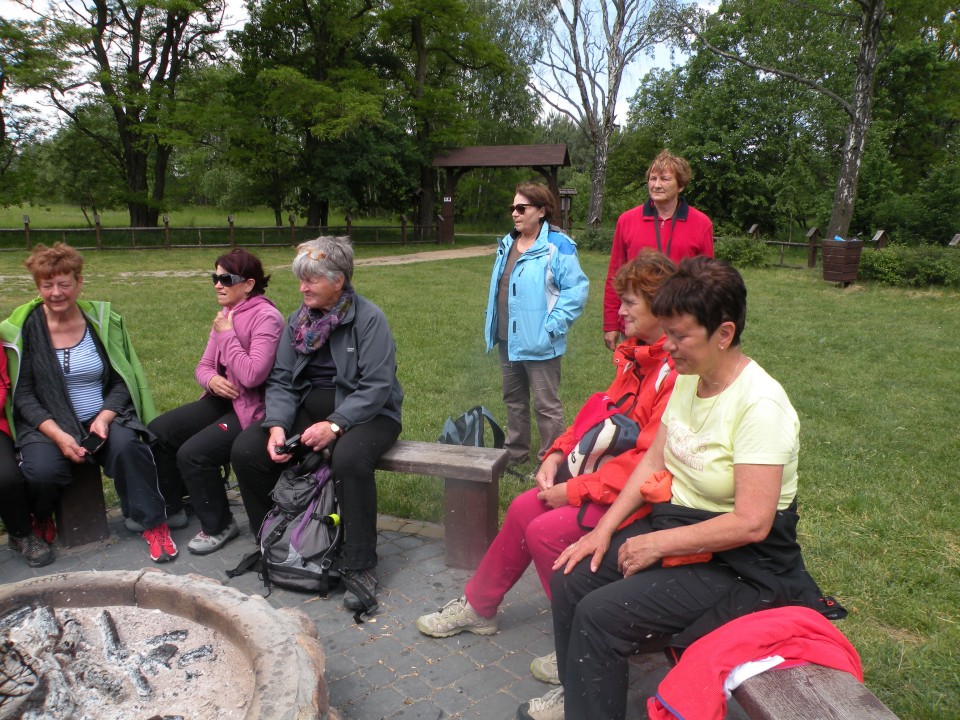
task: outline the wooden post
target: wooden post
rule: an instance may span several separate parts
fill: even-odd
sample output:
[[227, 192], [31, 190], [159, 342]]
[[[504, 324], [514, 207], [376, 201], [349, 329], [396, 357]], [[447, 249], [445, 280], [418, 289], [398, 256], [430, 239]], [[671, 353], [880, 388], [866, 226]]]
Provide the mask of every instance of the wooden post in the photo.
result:
[[228, 218], [230, 245], [232, 248], [236, 247], [235, 243], [234, 230], [234, 218], [233, 214], [228, 214]]
[[289, 222], [290, 226], [290, 242], [292, 247], [296, 247], [295, 226], [295, 216], [291, 213], [288, 217]]
[[954, 236], [948, 244], [948, 246], [955, 247], [959, 245], [960, 245], [960, 233], [958, 233], [954, 235]]
[[162, 217], [164, 225], [164, 246], [166, 249], [170, 249], [170, 245], [169, 214], [165, 212]]
[[820, 237], [820, 232], [818, 227], [814, 226], [808, 231], [806, 235], [808, 242], [808, 252], [807, 267], [812, 268], [816, 267], [817, 253], [817, 244]]
[[408, 220], [405, 214], [400, 214], [401, 228], [401, 241], [402, 245], [407, 246], [407, 224]]
[[95, 230], [95, 245], [98, 250], [102, 249], [101, 226], [101, 218], [99, 214], [95, 212], [94, 216]]
[[350, 238], [352, 243], [352, 217], [350, 213], [345, 214], [346, 229], [347, 235]]
[[759, 239], [760, 233], [759, 229], [759, 225], [755, 223], [751, 226], [747, 232], [747, 234], [755, 239]]
[[881, 249], [887, 246], [887, 235], [885, 230], [881, 229], [876, 232], [871, 241], [874, 245], [875, 249]]
[[30, 224], [29, 215], [25, 214], [22, 217], [24, 225], [25, 239], [25, 246], [28, 251], [30, 248]]

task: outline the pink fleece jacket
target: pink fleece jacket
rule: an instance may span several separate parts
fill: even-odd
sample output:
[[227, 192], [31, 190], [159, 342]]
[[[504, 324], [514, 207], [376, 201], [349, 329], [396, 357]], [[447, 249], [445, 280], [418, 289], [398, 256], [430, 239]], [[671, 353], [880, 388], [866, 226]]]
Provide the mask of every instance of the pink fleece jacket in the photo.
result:
[[256, 295], [235, 306], [233, 318], [233, 329], [221, 332], [211, 329], [208, 343], [195, 372], [196, 381], [210, 394], [209, 382], [216, 375], [223, 376], [241, 390], [239, 396], [233, 400], [233, 406], [243, 429], [264, 416], [264, 384], [273, 366], [284, 323], [283, 316], [272, 302], [263, 295]]

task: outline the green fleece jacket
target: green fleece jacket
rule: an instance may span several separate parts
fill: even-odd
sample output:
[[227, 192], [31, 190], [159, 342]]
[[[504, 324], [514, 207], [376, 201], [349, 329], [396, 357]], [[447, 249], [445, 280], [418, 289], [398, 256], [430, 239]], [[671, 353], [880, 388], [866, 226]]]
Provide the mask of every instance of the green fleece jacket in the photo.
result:
[[[112, 311], [110, 302], [77, 300], [78, 305], [106, 352], [112, 368], [122, 379], [129, 393], [135, 414], [144, 425], [150, 422], [157, 414], [144, 372], [120, 315]], [[37, 298], [15, 309], [7, 319], [0, 324], [0, 338], [6, 351], [12, 392], [10, 397], [15, 397], [17, 383], [20, 373], [23, 348], [23, 327], [28, 317], [42, 301]], [[9, 397], [5, 411], [13, 429], [13, 401]]]

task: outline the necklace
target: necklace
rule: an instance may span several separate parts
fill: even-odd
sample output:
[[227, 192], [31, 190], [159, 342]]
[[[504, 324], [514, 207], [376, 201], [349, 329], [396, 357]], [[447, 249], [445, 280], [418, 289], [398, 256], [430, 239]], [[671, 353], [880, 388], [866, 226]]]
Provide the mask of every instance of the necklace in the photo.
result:
[[[695, 435], [699, 433], [705, 425], [719, 399], [719, 398], [737, 376], [744, 356], [741, 352], [741, 354], [734, 372], [728, 379], [717, 395], [714, 396], [714, 399], [698, 428], [692, 431]], [[691, 400], [690, 418], [693, 419], [693, 412], [695, 403], [698, 393], [702, 378], [698, 378], [697, 386]]]

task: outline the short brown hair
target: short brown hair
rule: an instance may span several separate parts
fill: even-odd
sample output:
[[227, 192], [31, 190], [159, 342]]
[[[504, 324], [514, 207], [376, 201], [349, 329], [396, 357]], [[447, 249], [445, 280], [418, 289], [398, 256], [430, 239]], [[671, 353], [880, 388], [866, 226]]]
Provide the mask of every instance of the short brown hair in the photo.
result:
[[709, 338], [722, 323], [730, 321], [735, 325], [734, 345], [739, 344], [741, 335], [745, 326], [747, 289], [739, 272], [725, 261], [703, 256], [682, 259], [676, 273], [664, 282], [655, 297], [651, 309], [654, 315], [661, 318], [688, 314], [694, 317], [699, 325], [706, 329]]
[[534, 182], [525, 182], [517, 185], [514, 193], [525, 196], [532, 205], [545, 209], [544, 222], [551, 222], [556, 211], [556, 202], [552, 192], [545, 184]]
[[613, 280], [613, 286], [618, 296], [622, 296], [626, 291], [632, 291], [642, 297], [648, 307], [652, 307], [654, 296], [665, 280], [676, 272], [676, 265], [667, 257], [658, 251], [643, 247], [638, 255], [620, 267]]
[[653, 160], [647, 170], [646, 176], [648, 180], [652, 172], [657, 171], [668, 170], [673, 173], [681, 190], [686, 188], [692, 178], [692, 171], [688, 162], [684, 159], [674, 155], [666, 149], [663, 149]]
[[39, 244], [34, 247], [24, 264], [31, 274], [35, 283], [63, 274], [72, 274], [78, 279], [82, 274], [84, 262], [82, 257], [78, 251], [62, 242], [58, 242], [51, 247]]

